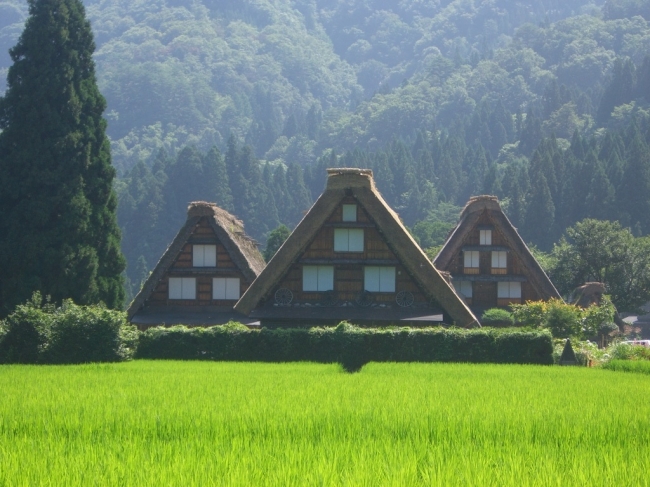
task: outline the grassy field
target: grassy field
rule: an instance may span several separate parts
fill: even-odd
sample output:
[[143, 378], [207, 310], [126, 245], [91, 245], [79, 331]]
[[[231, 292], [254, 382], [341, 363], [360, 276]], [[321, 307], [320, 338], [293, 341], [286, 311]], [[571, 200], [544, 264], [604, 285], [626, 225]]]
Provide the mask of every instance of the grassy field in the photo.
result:
[[650, 361], [646, 360], [613, 360], [603, 365], [605, 369], [612, 370], [622, 372], [632, 372], [637, 373], [650, 374]]
[[647, 375], [568, 367], [438, 364], [369, 364], [358, 374], [343, 374], [337, 365], [298, 364], [258, 364], [137, 361], [123, 364], [58, 367], [0, 366], [0, 486], [90, 485], [311, 485], [513, 485], [632, 486], [648, 485], [650, 477], [650, 382]]

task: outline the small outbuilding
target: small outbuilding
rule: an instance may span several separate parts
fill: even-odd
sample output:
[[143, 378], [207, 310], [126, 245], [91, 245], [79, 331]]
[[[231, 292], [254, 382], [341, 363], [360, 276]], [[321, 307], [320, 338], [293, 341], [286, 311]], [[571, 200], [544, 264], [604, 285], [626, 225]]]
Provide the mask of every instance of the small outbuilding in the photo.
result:
[[329, 169], [326, 189], [252, 285], [245, 292], [234, 308], [241, 313], [261, 322], [262, 326], [301, 326], [332, 325], [344, 320], [367, 326], [382, 326], [397, 325], [426, 326], [444, 323], [467, 327], [479, 325], [469, 307], [458, 297], [451, 285], [433, 265], [403, 225], [398, 216], [386, 203], [375, 186], [371, 170], [349, 168]]
[[235, 304], [261, 272], [266, 264], [255, 242], [245, 234], [243, 223], [231, 214], [212, 203], [194, 202], [189, 205], [186, 221], [131, 304], [127, 312], [129, 321], [142, 329], [158, 325], [184, 324], [190, 326], [206, 326], [226, 323], [231, 320], [247, 323], [254, 321], [234, 310]]
[[497, 196], [484, 196], [471, 197], [461, 213], [459, 222], [434, 260], [435, 267], [451, 274], [453, 284], [457, 292], [477, 315], [490, 308], [507, 306], [513, 303], [521, 304], [527, 301], [548, 300], [552, 298], [562, 298], [515, 228], [501, 209]]

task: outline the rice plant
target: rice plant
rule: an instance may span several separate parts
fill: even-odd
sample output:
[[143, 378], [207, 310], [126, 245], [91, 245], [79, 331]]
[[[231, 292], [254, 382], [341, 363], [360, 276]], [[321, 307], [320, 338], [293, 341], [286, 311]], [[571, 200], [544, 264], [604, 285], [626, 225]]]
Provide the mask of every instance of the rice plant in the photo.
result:
[[603, 368], [610, 370], [625, 372], [633, 372], [646, 374], [650, 374], [650, 361], [644, 360], [612, 360], [607, 362], [602, 365]]
[[369, 364], [356, 374], [344, 373], [338, 365], [137, 361], [130, 363], [77, 366], [2, 366], [0, 370], [0, 486], [79, 485], [183, 485], [495, 485], [538, 486], [557, 485], [647, 485], [650, 460], [650, 383], [645, 376], [574, 367], [443, 364]]

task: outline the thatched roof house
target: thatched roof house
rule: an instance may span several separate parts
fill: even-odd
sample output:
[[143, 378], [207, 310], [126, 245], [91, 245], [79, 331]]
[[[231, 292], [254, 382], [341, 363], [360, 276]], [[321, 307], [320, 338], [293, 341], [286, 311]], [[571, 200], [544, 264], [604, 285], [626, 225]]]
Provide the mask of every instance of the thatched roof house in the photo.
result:
[[256, 280], [242, 297], [234, 308], [267, 326], [305, 326], [336, 323], [346, 319], [362, 325], [425, 325], [454, 322], [461, 326], [477, 326], [476, 318], [426, 256], [403, 225], [398, 216], [386, 203], [377, 190], [370, 169], [329, 169], [326, 189]]
[[231, 320], [250, 322], [247, 317], [236, 312], [233, 307], [242, 294], [261, 272], [266, 264], [255, 242], [245, 234], [243, 223], [231, 214], [211, 203], [203, 202], [192, 202], [188, 208], [186, 223], [180, 230], [131, 304], [128, 310], [128, 320], [142, 328], [157, 325], [184, 324], [198, 326], [222, 324]]
[[451, 273], [454, 286], [459, 294], [463, 296], [474, 312], [478, 315], [488, 308], [507, 306], [512, 303], [522, 303], [529, 300], [547, 300], [553, 298], [561, 298], [558, 292], [509, 220], [500, 207], [497, 197], [484, 195], [471, 198], [461, 213], [459, 222], [434, 260], [435, 267]]

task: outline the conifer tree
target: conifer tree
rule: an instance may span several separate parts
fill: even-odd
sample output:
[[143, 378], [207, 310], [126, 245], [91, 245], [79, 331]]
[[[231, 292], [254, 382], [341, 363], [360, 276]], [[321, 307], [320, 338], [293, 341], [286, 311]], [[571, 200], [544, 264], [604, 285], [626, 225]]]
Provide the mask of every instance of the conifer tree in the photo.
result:
[[233, 198], [230, 187], [227, 169], [224, 159], [220, 152], [216, 147], [212, 147], [208, 153], [204, 156], [204, 163], [206, 175], [206, 180], [209, 185], [211, 191], [214, 191], [214, 201], [222, 208], [229, 212], [233, 212]]
[[124, 297], [122, 273], [126, 264], [120, 250], [120, 234], [116, 221], [116, 197], [111, 187], [115, 173], [110, 161], [109, 143], [105, 133], [106, 123], [102, 116], [107, 104], [97, 88], [93, 55], [95, 47], [92, 32], [80, 0], [29, 0], [29, 17], [16, 46], [9, 51], [13, 64], [8, 73], [6, 94], [0, 101], [0, 269], [0, 314], [4, 314], [38, 290], [58, 301], [68, 297], [81, 304], [103, 302], [110, 307], [121, 307]]
[[291, 199], [289, 211], [289, 219], [287, 220], [293, 227], [301, 220], [305, 213], [310, 208], [312, 203], [310, 193], [306, 186], [304, 181], [302, 168], [297, 164], [289, 164], [286, 172], [286, 176], [288, 188], [291, 188], [290, 193]]
[[628, 151], [627, 163], [623, 175], [619, 190], [618, 189], [620, 208], [624, 216], [624, 223], [633, 227], [639, 223], [643, 232], [647, 233], [650, 229], [648, 222], [648, 214], [650, 214], [650, 151], [636, 128], [632, 133], [630, 147]]
[[525, 225], [527, 230], [525, 233], [527, 239], [535, 243], [543, 250], [550, 250], [554, 240], [551, 234], [555, 221], [555, 208], [545, 175], [538, 171], [531, 179], [532, 189], [526, 215]]

